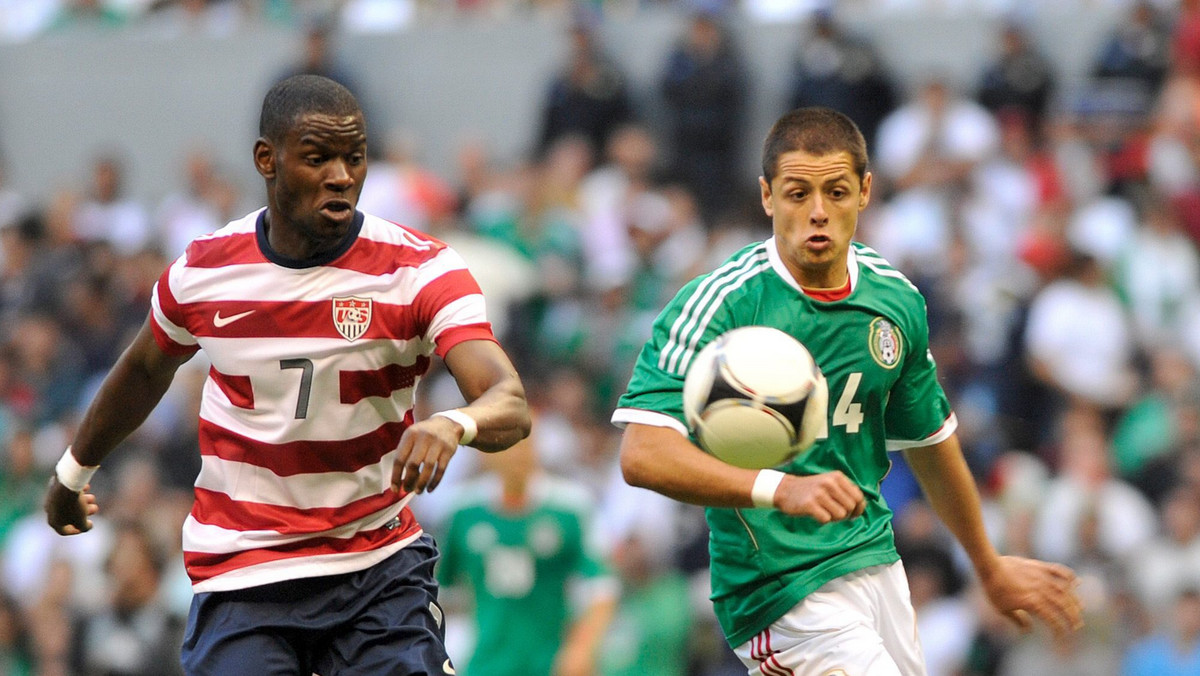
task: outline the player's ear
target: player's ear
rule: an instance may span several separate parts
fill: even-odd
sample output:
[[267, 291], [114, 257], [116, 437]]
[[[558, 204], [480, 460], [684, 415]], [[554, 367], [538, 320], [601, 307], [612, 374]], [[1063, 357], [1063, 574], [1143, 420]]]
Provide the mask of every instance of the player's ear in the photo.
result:
[[266, 179], [274, 179], [276, 171], [274, 149], [271, 143], [264, 138], [259, 138], [255, 143], [253, 153], [255, 167], [258, 173]]
[[760, 176], [759, 181], [761, 196], [761, 201], [765, 212], [768, 217], [773, 217], [773, 207], [771, 201], [771, 187], [764, 177]]
[[858, 208], [861, 211], [867, 206], [870, 200], [870, 193], [873, 175], [869, 172], [866, 172], [862, 179], [862, 187], [860, 192], [860, 196]]

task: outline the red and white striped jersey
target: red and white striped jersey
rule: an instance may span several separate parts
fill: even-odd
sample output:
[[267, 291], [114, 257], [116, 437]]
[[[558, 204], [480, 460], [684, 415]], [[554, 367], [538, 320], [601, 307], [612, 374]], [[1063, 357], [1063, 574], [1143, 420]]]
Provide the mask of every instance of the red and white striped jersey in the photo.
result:
[[345, 245], [318, 260], [301, 262], [285, 259], [267, 246], [262, 209], [192, 242], [159, 279], [152, 298], [152, 327], [159, 346], [168, 353], [185, 354], [203, 348], [212, 365], [202, 395], [199, 439], [203, 465], [195, 483], [195, 504], [182, 529], [185, 563], [196, 592], [239, 589], [290, 579], [354, 572], [379, 562], [418, 537], [422, 531], [407, 506], [408, 497], [390, 489], [391, 472], [401, 434], [413, 421], [414, 391], [433, 354], [443, 357], [452, 346], [467, 340], [494, 340], [479, 288], [459, 254], [432, 237], [360, 212]]

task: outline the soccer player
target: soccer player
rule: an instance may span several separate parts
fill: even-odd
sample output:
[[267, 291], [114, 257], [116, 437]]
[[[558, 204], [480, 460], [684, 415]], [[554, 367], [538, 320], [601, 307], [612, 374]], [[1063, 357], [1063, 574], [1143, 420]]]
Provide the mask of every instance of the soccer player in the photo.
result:
[[[628, 483], [709, 508], [712, 602], [727, 639], [752, 675], [915, 676], [925, 672], [905, 577], [894, 545], [889, 510], [878, 489], [890, 466], [888, 450], [902, 450], [930, 503], [967, 552], [990, 602], [1023, 627], [1038, 617], [1059, 633], [1080, 627], [1081, 613], [1071, 569], [1030, 559], [1000, 556], [985, 536], [978, 493], [955, 436], [956, 420], [940, 386], [930, 353], [924, 300], [915, 287], [873, 250], [853, 241], [858, 217], [870, 200], [871, 183], [864, 137], [846, 115], [821, 107], [790, 111], [775, 123], [764, 142], [760, 200], [773, 225], [773, 237], [740, 250], [715, 270], [688, 283], [660, 314], [612, 419], [624, 428], [620, 466]], [[705, 453], [691, 442], [682, 411], [681, 392], [685, 374], [696, 353], [716, 336], [743, 325], [769, 325], [789, 333], [807, 345], [829, 382], [828, 429], [812, 448], [781, 468], [757, 471], [735, 468]]]
[[589, 676], [595, 673], [599, 647], [617, 605], [617, 581], [605, 566], [591, 534], [592, 504], [585, 489], [542, 471], [532, 437], [513, 446], [505, 455], [482, 458], [488, 477], [462, 488], [463, 498], [451, 514], [440, 545], [443, 553], [437, 576], [446, 588], [461, 582], [471, 587], [476, 634], [474, 652], [463, 673], [467, 676]]
[[[108, 374], [50, 480], [45, 505], [49, 524], [63, 536], [86, 532], [98, 507], [87, 482], [106, 455], [144, 420], [160, 399], [180, 365], [202, 348], [211, 362], [200, 413], [201, 469], [195, 483], [195, 504], [183, 528], [184, 557], [195, 593], [181, 654], [188, 675], [287, 674], [454, 674], [446, 650], [433, 567], [439, 554], [406, 505], [415, 494], [435, 489], [459, 444], [499, 452], [527, 435], [531, 423], [521, 381], [489, 328], [480, 291], [459, 255], [435, 238], [355, 210], [366, 169], [366, 126], [359, 104], [345, 87], [320, 76], [300, 75], [275, 84], [265, 96], [252, 160], [267, 185], [267, 206], [193, 241], [158, 280], [148, 321]], [[435, 353], [444, 361], [469, 405], [414, 421], [413, 392]]]

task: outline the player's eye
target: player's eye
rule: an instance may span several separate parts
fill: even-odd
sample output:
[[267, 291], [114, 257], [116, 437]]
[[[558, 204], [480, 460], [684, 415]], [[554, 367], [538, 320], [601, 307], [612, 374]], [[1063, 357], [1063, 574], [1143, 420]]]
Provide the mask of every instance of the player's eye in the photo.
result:
[[305, 157], [305, 161], [308, 165], [313, 166], [317, 166], [323, 163], [325, 159], [323, 155], [309, 155]]

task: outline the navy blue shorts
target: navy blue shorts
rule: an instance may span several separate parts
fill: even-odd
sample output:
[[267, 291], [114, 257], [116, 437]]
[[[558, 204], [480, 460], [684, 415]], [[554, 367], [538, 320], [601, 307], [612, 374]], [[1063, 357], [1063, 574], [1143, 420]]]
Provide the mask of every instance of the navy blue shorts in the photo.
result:
[[347, 574], [288, 581], [242, 590], [196, 594], [192, 603], [182, 650], [183, 667], [189, 676], [341, 676], [416, 675], [441, 676], [455, 673], [445, 649], [442, 611], [438, 603], [434, 566], [439, 555], [432, 537], [427, 534], [385, 560], [365, 570]]

